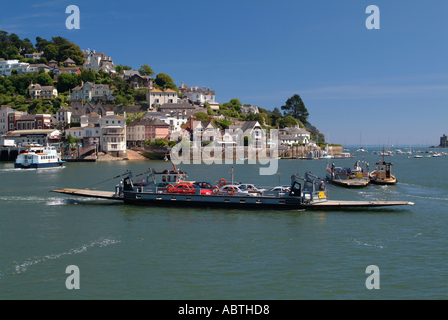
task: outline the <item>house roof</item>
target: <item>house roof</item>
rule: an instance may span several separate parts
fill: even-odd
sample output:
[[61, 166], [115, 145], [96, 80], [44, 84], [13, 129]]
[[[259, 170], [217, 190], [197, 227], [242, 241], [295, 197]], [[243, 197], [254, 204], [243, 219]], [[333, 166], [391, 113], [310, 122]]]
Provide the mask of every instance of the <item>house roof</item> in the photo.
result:
[[30, 121], [35, 120], [36, 116], [37, 115], [24, 115], [20, 116], [17, 120], [18, 121]]
[[68, 58], [63, 62], [66, 63], [71, 63], [75, 64], [75, 63], [72, 59]]
[[261, 125], [257, 122], [259, 121], [245, 121], [243, 125], [242, 124], [241, 129], [244, 133], [245, 132], [248, 130], [253, 130], [254, 127], [258, 125], [261, 127]]
[[293, 134], [310, 134], [306, 129], [300, 128], [294, 128], [286, 127], [285, 130], [290, 133]]
[[123, 75], [128, 76], [136, 75], [140, 75], [138, 71], [136, 70], [124, 70], [123, 73]]
[[51, 91], [55, 89], [53, 86], [41, 86], [41, 90], [43, 91], [47, 91], [47, 90]]
[[124, 119], [124, 117], [115, 115], [108, 115], [103, 117], [101, 118], [103, 119], [107, 119], [105, 120], [112, 119]]
[[193, 105], [189, 104], [183, 104], [169, 103], [165, 103], [160, 106], [160, 109], [193, 109], [197, 108]]
[[31, 64], [28, 66], [38, 68], [46, 68], [50, 69], [50, 67], [44, 64]]

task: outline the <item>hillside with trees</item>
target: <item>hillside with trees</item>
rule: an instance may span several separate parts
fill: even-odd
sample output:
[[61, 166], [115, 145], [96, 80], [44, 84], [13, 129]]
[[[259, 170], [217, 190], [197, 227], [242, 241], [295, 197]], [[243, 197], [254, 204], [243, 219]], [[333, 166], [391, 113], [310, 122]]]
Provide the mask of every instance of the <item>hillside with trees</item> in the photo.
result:
[[[13, 59], [32, 64], [47, 64], [52, 60], [58, 61], [60, 66], [68, 58], [72, 59], [82, 70], [81, 74], [62, 73], [57, 77], [57, 82], [53, 82], [53, 72], [46, 73], [42, 70], [38, 73], [24, 73], [20, 75], [14, 69], [11, 76], [0, 77], [0, 105], [8, 105], [20, 111], [26, 111], [30, 113], [53, 113], [62, 106], [68, 106], [69, 102], [67, 98], [70, 90], [84, 82], [93, 82], [97, 84], [106, 84], [112, 89], [112, 93], [115, 97], [114, 104], [118, 106], [139, 105], [145, 105], [147, 89], [133, 89], [129, 83], [120, 77], [112, 76], [104, 71], [86, 70], [82, 68], [84, 61], [84, 53], [77, 45], [62, 37], [52, 37], [50, 41], [37, 36], [35, 45], [27, 38], [22, 40], [15, 34], [0, 30], [0, 58], [7, 60]], [[301, 128], [306, 128], [311, 134], [313, 140], [323, 142], [326, 138], [317, 129], [308, 122], [309, 113], [300, 95], [296, 94], [286, 100], [283, 106], [276, 107], [271, 111], [258, 107], [258, 113], [243, 113], [241, 109], [252, 106], [244, 104], [237, 98], [233, 98], [229, 102], [220, 104], [219, 110], [213, 111], [208, 103], [204, 104], [206, 112], [198, 116], [202, 119], [208, 119], [213, 115], [222, 115], [226, 118], [214, 121], [220, 128], [225, 129], [235, 121], [257, 121], [265, 128], [283, 128], [297, 125]], [[169, 88], [179, 93], [179, 90], [171, 76], [164, 73], [155, 73], [149, 65], [145, 64], [138, 69], [140, 74], [153, 77], [155, 74], [154, 87], [160, 89]], [[28, 90], [31, 83], [47, 86], [54, 86], [58, 91], [58, 98], [45, 100], [30, 100]], [[115, 65], [116, 73], [120, 74], [125, 70], [131, 70], [130, 65]], [[39, 60], [25, 58], [25, 54], [43, 52]]]

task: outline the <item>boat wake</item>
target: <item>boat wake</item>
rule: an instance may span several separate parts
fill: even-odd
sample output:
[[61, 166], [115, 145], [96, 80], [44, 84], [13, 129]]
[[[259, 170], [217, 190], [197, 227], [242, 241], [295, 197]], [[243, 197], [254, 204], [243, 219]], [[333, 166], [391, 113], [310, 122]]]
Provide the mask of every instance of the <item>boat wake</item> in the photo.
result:
[[65, 252], [43, 256], [29, 258], [22, 261], [12, 261], [13, 266], [8, 268], [7, 267], [8, 271], [2, 272], [0, 269], [0, 279], [6, 275], [13, 275], [22, 273], [27, 271], [27, 269], [33, 266], [46, 261], [58, 259], [64, 256], [77, 254], [85, 252], [89, 249], [94, 248], [100, 248], [119, 243], [122, 241], [120, 240], [105, 238], [101, 238], [91, 242], [69, 250]]
[[41, 203], [50, 206], [76, 205], [79, 204], [117, 204], [117, 201], [110, 201], [102, 199], [88, 198], [65, 198], [49, 197], [49, 198], [34, 196], [0, 196], [0, 202], [2, 201], [14, 203], [24, 202]]

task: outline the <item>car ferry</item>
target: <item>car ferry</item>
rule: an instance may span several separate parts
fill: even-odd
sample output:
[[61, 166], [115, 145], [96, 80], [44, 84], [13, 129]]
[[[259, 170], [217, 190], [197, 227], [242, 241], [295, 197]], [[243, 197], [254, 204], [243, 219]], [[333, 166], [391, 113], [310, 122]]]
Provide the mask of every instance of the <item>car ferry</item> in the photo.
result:
[[57, 153], [57, 149], [51, 146], [47, 146], [39, 150], [34, 151], [30, 151], [26, 150], [22, 153], [18, 155], [15, 164], [15, 168], [26, 169], [30, 168], [34, 169], [45, 168], [61, 167], [65, 161], [61, 161], [61, 155]]
[[327, 160], [326, 177], [327, 181], [335, 185], [350, 188], [364, 187], [369, 185], [370, 181], [368, 174], [369, 170], [369, 164], [364, 161], [357, 160], [353, 168], [347, 167], [344, 168], [340, 167], [336, 167], [334, 161], [330, 168]]
[[[156, 172], [153, 168], [134, 177], [131, 171], [113, 178], [122, 178], [115, 188], [115, 192], [100, 191], [84, 189], [66, 189], [52, 190], [54, 192], [78, 196], [99, 198], [122, 201], [127, 204], [162, 207], [195, 207], [225, 209], [276, 210], [293, 210], [335, 208], [360, 207], [377, 207], [403, 205], [414, 205], [410, 201], [381, 201], [377, 200], [367, 201], [351, 201], [329, 200], [328, 193], [321, 179], [308, 171], [303, 178], [297, 174], [291, 175], [291, 184], [288, 191], [274, 190], [257, 191], [256, 195], [252, 193], [236, 192], [233, 182], [233, 172], [230, 184], [233, 188], [223, 188], [227, 183], [224, 178], [219, 181], [220, 187], [214, 186], [211, 192], [203, 193], [200, 188], [188, 188], [189, 192], [186, 192], [187, 188], [181, 188], [177, 193], [175, 185], [193, 183], [184, 181], [186, 173], [179, 170]], [[160, 177], [171, 184], [160, 186], [155, 177]]]

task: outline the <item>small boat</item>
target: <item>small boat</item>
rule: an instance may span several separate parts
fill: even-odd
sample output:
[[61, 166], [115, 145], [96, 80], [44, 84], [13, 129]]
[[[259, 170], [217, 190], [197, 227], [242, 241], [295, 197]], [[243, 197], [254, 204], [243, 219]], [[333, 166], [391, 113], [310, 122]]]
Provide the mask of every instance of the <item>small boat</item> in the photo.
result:
[[384, 152], [385, 151], [378, 153], [378, 155], [383, 156], [393, 156], [393, 155], [392, 151], [388, 151]]
[[330, 169], [327, 162], [326, 176], [326, 180], [335, 185], [352, 188], [355, 187], [364, 187], [369, 185], [370, 181], [368, 174], [369, 169], [369, 164], [366, 162], [364, 162], [364, 168], [362, 168], [360, 159], [355, 164], [353, 168], [349, 168], [335, 167], [334, 161]]
[[369, 174], [369, 178], [371, 183], [375, 184], [384, 185], [390, 185], [398, 183], [396, 178], [391, 172], [392, 163], [388, 162], [386, 163], [384, 160], [384, 151], [383, 153], [383, 157], [382, 162], [380, 162], [376, 163], [376, 169]]
[[343, 159], [354, 158], [354, 155], [352, 155], [349, 153], [342, 153], [338, 155], [335, 155], [333, 158]]
[[423, 158], [423, 156], [419, 155], [415, 155], [414, 158]]
[[61, 167], [65, 161], [61, 161], [61, 155], [57, 151], [55, 147], [47, 146], [42, 149], [35, 152], [26, 150], [26, 151], [18, 155], [15, 164], [15, 168], [25, 169], [30, 168], [36, 169], [41, 168], [48, 168]]

